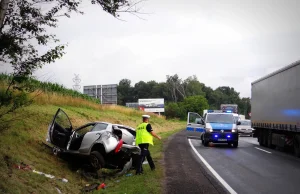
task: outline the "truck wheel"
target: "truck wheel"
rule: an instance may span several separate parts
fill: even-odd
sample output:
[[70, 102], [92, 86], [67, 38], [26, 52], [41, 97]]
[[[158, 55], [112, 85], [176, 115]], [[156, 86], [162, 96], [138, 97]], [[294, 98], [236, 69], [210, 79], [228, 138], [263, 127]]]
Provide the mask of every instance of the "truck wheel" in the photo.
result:
[[260, 146], [264, 146], [264, 130], [262, 129], [260, 129], [259, 134], [259, 144]]
[[105, 163], [105, 161], [102, 155], [97, 151], [92, 151], [94, 152], [91, 152], [89, 160], [91, 165], [93, 165], [91, 166], [97, 170], [99, 170], [104, 167]]
[[300, 157], [300, 148], [299, 137], [298, 139], [296, 135], [294, 138], [294, 154], [296, 157]]

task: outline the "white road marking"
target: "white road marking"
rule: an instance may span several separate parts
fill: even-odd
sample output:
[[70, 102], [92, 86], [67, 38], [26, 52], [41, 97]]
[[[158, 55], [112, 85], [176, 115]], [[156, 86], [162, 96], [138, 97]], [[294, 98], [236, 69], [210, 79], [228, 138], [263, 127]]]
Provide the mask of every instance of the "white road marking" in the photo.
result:
[[190, 139], [188, 139], [189, 143], [191, 147], [195, 153], [199, 158], [206, 166], [211, 172], [220, 182], [231, 194], [237, 194], [237, 192], [233, 190], [221, 176], [210, 166], [204, 158], [200, 155], [192, 144]]
[[270, 154], [272, 153], [270, 152], [257, 147], [254, 147], [257, 149]]

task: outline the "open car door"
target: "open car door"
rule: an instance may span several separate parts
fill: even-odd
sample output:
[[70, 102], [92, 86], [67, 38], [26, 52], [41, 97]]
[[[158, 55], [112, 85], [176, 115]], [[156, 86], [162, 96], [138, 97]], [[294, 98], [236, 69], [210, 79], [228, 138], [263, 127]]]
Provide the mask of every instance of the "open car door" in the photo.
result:
[[62, 149], [65, 149], [67, 146], [69, 140], [72, 133], [72, 125], [67, 115], [63, 110], [59, 108], [56, 113], [50, 126], [49, 130], [49, 134], [50, 142], [54, 145]]
[[198, 113], [192, 112], [188, 112], [187, 125], [186, 130], [192, 132], [199, 132], [203, 133], [205, 131], [204, 127], [205, 128], [204, 120]]

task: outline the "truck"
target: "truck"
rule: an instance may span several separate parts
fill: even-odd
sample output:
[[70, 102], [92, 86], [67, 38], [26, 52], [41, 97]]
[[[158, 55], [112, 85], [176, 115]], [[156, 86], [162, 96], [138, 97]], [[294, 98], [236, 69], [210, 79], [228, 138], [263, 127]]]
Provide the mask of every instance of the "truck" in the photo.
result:
[[237, 115], [238, 111], [238, 105], [236, 104], [221, 104], [220, 106], [220, 110], [222, 110], [222, 112], [232, 113], [236, 113]]
[[284, 148], [281, 150], [290, 150], [294, 152], [295, 156], [300, 157], [300, 61], [297, 61], [289, 65], [263, 77], [251, 83], [251, 124], [254, 131], [253, 137], [257, 138], [260, 145], [271, 148]]

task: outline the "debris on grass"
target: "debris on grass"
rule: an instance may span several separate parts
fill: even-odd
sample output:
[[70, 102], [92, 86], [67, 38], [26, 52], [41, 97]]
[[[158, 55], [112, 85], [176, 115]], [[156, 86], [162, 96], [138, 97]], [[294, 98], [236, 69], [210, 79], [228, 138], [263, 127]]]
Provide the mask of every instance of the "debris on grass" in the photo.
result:
[[88, 184], [81, 190], [85, 192], [90, 192], [95, 190], [106, 189], [106, 184], [104, 183], [98, 184], [100, 183], [92, 183], [94, 184], [89, 185], [91, 184]]

